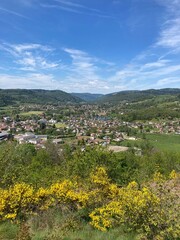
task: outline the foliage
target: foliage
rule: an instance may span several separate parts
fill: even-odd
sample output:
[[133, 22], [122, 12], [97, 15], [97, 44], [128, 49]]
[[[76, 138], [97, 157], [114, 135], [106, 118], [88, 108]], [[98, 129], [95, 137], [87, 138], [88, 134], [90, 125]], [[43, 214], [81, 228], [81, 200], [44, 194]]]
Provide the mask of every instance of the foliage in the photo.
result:
[[178, 190], [179, 178], [173, 171], [170, 175], [170, 180], [165, 180], [161, 174], [157, 173], [155, 177], [155, 182], [151, 182], [150, 186], [145, 188], [145, 186], [139, 189], [138, 183], [134, 182], [129, 183], [128, 186], [120, 189], [118, 189], [118, 193], [111, 201], [99, 208], [96, 208], [90, 215], [92, 220], [91, 224], [96, 228], [102, 231], [105, 231], [110, 228], [119, 225], [126, 225], [127, 229], [131, 230], [135, 230], [145, 236], [149, 239], [178, 239], [180, 232], [180, 223], [179, 225], [180, 212], [178, 208], [179, 204], [179, 194]]
[[[139, 187], [136, 182], [130, 182], [127, 186], [119, 187], [111, 181], [104, 167], [100, 167], [90, 174], [90, 179], [79, 183], [75, 181], [66, 180], [59, 182], [53, 184], [47, 188], [42, 188], [36, 189], [29, 185], [24, 183], [15, 184], [7, 189], [0, 189], [0, 216], [1, 220], [11, 220], [21, 222], [28, 219], [30, 215], [34, 216], [41, 212], [46, 211], [50, 208], [55, 207], [62, 211], [81, 212], [82, 209], [88, 209], [87, 213], [91, 219], [91, 224], [96, 228], [103, 231], [116, 226], [125, 226], [130, 231], [136, 231], [147, 236], [148, 239], [154, 239], [158, 236], [164, 239], [169, 238], [177, 239], [180, 233], [180, 226], [178, 221], [180, 213], [177, 207], [179, 203], [178, 186], [180, 178], [174, 170], [170, 175], [168, 179], [164, 176], [157, 172], [154, 177], [154, 180], [149, 182], [146, 186]], [[27, 229], [27, 225], [22, 225], [19, 229]]]
[[61, 103], [59, 104], [71, 102], [72, 103], [78, 103], [83, 101], [80, 98], [59, 90], [37, 90], [17, 89], [7, 89], [9, 90], [4, 89], [0, 89], [0, 104], [1, 106], [14, 105], [17, 103], [22, 103], [20, 104], [26, 103], [45, 104], [54, 104]]
[[[8, 142], [0, 145], [0, 216], [1, 222], [9, 223], [11, 221], [20, 225], [18, 236], [25, 235], [32, 237], [32, 222], [29, 229], [28, 224], [31, 218], [35, 222], [41, 215], [55, 211], [60, 214], [66, 223], [63, 228], [58, 227], [46, 235], [52, 239], [62, 239], [66, 236], [69, 226], [75, 226], [75, 230], [84, 223], [86, 224], [90, 222], [92, 226], [99, 230], [122, 229], [136, 233], [149, 239], [178, 239], [179, 231], [179, 194], [178, 188], [179, 180], [179, 162], [180, 154], [171, 152], [167, 153], [155, 151], [152, 149], [144, 151], [143, 155], [137, 155], [132, 152], [116, 153], [109, 152], [108, 150], [100, 147], [93, 148], [89, 147], [82, 151], [81, 148], [74, 150], [69, 146], [65, 146], [62, 152], [57, 145], [55, 146], [48, 142], [45, 149], [36, 150], [32, 144], [19, 145], [14, 142]], [[48, 218], [51, 223], [47, 223], [53, 227], [53, 218]]]

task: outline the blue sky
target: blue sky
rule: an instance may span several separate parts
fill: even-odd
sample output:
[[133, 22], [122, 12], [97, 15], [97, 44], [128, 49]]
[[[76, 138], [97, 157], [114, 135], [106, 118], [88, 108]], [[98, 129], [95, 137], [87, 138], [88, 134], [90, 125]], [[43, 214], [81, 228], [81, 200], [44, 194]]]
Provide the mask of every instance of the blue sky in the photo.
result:
[[59, 89], [68, 92], [78, 92], [107, 93], [125, 90], [176, 87], [180, 88], [180, 0], [60, 0], [0, 0], [0, 88], [55, 89]]

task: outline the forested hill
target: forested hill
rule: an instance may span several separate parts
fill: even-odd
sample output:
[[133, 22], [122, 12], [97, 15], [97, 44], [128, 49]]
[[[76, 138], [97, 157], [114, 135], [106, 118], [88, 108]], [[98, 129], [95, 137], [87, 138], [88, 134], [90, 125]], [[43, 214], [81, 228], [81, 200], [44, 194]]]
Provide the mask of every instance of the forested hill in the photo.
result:
[[163, 96], [167, 95], [168, 96], [173, 96], [178, 98], [176, 99], [180, 99], [180, 89], [171, 88], [167, 88], [165, 89], [161, 89], [157, 90], [153, 89], [139, 91], [137, 90], [127, 91], [123, 91], [115, 93], [108, 94], [103, 96], [98, 99], [98, 102], [104, 103], [108, 102], [109, 103], [113, 103], [115, 104], [121, 102], [119, 101], [134, 102], [141, 101], [154, 98], [158, 96]]
[[99, 94], [85, 93], [71, 93], [72, 96], [74, 96], [78, 97], [87, 102], [90, 102], [98, 100], [100, 97], [105, 96], [103, 94]]
[[37, 89], [33, 90], [21, 89], [0, 89], [0, 106], [29, 103], [38, 104], [52, 104], [71, 103], [78, 103], [82, 102], [82, 99], [60, 90], [43, 90]]

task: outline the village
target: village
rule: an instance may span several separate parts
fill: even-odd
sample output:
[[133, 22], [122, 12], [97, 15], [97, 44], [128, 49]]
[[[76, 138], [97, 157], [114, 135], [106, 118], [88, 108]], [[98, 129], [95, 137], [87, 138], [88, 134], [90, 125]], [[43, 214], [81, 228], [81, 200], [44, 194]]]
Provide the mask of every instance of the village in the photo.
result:
[[[86, 105], [72, 106], [63, 106], [59, 107], [51, 106], [24, 106], [19, 108], [21, 111], [14, 116], [2, 116], [0, 123], [0, 141], [12, 139], [20, 144], [27, 143], [34, 144], [38, 148], [44, 148], [47, 141], [51, 141], [55, 144], [61, 144], [72, 143], [77, 145], [86, 146], [92, 145], [111, 146], [115, 149], [115, 146], [120, 146], [123, 141], [128, 140], [135, 141], [143, 137], [146, 133], [151, 134], [180, 134], [180, 124], [178, 119], [173, 120], [149, 121], [140, 121], [126, 122], [111, 116], [109, 109], [107, 107], [101, 108], [97, 105]], [[125, 148], [118, 148], [121, 150], [128, 150]], [[23, 113], [26, 109], [26, 114]], [[44, 111], [37, 111], [41, 109]]]

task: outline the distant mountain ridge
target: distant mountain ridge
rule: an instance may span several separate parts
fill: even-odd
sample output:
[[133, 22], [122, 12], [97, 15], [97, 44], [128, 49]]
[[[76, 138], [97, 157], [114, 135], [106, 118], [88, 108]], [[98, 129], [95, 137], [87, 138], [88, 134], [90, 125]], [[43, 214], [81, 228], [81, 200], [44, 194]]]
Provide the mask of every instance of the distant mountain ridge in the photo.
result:
[[117, 92], [105, 95], [101, 97], [97, 100], [97, 102], [102, 103], [107, 103], [105, 102], [113, 103], [117, 103], [121, 101], [133, 102], [142, 100], [149, 99], [153, 98], [157, 96], [168, 95], [172, 95], [176, 96], [180, 95], [180, 89], [176, 88], [168, 88], [164, 89], [157, 89], [139, 90], [132, 90]]
[[115, 104], [124, 101], [129, 102], [133, 102], [142, 101], [148, 99], [152, 99], [158, 96], [177, 96], [178, 102], [180, 98], [180, 89], [176, 88], [167, 88], [163, 89], [134, 90], [122, 91], [104, 95], [102, 94], [80, 93], [67, 93], [63, 91], [59, 90], [52, 90], [30, 89], [0, 89], [0, 106], [5, 106], [9, 105], [29, 103], [30, 104], [50, 104], [54, 105], [71, 103], [71, 104], [88, 102], [99, 103], [110, 103]]
[[0, 106], [29, 103], [34, 104], [53, 104], [72, 103], [81, 103], [82, 99], [60, 90], [50, 90], [32, 89], [0, 89]]
[[90, 102], [98, 100], [100, 97], [104, 96], [104, 94], [100, 94], [86, 93], [71, 93], [72, 96], [74, 96], [78, 97], [87, 102]]

